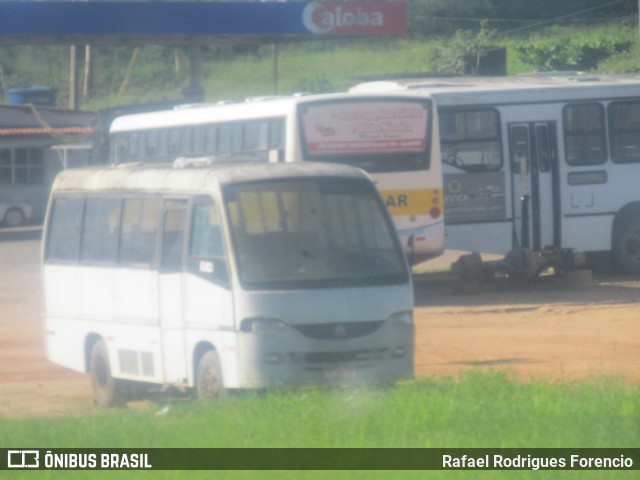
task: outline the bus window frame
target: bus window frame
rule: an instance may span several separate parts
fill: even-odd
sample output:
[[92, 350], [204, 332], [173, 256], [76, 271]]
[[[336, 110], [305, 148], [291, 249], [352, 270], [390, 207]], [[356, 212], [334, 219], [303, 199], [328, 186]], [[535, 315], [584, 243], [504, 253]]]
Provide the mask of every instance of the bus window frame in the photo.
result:
[[[606, 163], [609, 156], [607, 124], [607, 115], [604, 105], [598, 101], [594, 101], [586, 102], [583, 101], [579, 102], [573, 102], [565, 104], [562, 108], [562, 126], [564, 146], [564, 155], [566, 164], [572, 167], [590, 167], [596, 165], [602, 165]], [[576, 133], [568, 128], [568, 110], [581, 107], [597, 107], [601, 115], [601, 121], [602, 125], [598, 135], [601, 140], [602, 153], [598, 159], [594, 161], [573, 161], [570, 150], [575, 142], [567, 140], [574, 138], [579, 138], [583, 140], [587, 137], [592, 137], [596, 135], [593, 132], [589, 133], [580, 132]], [[581, 153], [577, 158], [582, 158]], [[583, 152], [584, 148], [579, 152]]]
[[[129, 195], [121, 197], [121, 206], [120, 221], [118, 231], [118, 249], [117, 260], [114, 265], [130, 268], [155, 269], [157, 264], [158, 251], [159, 249], [158, 244], [160, 235], [162, 203], [163, 199], [161, 196], [153, 195]], [[132, 201], [138, 201], [143, 202], [154, 201], [158, 203], [155, 215], [155, 230], [153, 234], [153, 240], [148, 246], [154, 250], [149, 261], [136, 261], [128, 259], [123, 259], [123, 236], [125, 220], [125, 214], [126, 204]], [[139, 215], [138, 220], [142, 219]]]
[[[185, 269], [185, 252], [186, 244], [188, 240], [187, 229], [189, 218], [190, 197], [164, 196], [161, 200], [159, 228], [159, 239], [160, 244], [158, 249], [157, 258], [156, 269], [159, 274], [165, 274], [182, 273]], [[169, 230], [173, 233], [178, 232], [173, 240], [179, 243], [171, 245], [166, 245], [167, 225], [168, 216], [176, 214], [178, 221], [181, 221], [181, 228]], [[175, 253], [177, 258], [170, 257]], [[169, 260], [176, 263], [170, 263], [166, 260]], [[179, 248], [172, 249], [174, 245]]]
[[636, 99], [630, 99], [618, 100], [610, 102], [607, 107], [608, 133], [608, 138], [611, 158], [613, 163], [622, 165], [629, 164], [640, 163], [640, 141], [638, 141], [638, 155], [637, 159], [626, 160], [621, 156], [617, 155], [618, 150], [623, 148], [623, 145], [617, 146], [621, 142], [615, 141], [616, 135], [635, 133], [637, 137], [635, 138], [640, 138], [640, 124], [635, 130], [621, 130], [615, 131], [613, 130], [615, 116], [612, 109], [620, 105], [637, 105], [637, 108], [640, 112], [640, 99], [634, 98]]
[[[469, 173], [499, 171], [503, 169], [505, 164], [505, 155], [503, 141], [501, 112], [495, 107], [482, 106], [474, 107], [467, 106], [463, 107], [446, 107], [440, 108], [438, 119], [439, 123], [441, 156], [443, 165], [448, 165]], [[494, 124], [496, 133], [495, 137], [484, 136], [482, 137], [469, 137], [468, 135], [457, 137], [453, 140], [447, 140], [443, 139], [443, 120], [449, 112], [454, 115], [459, 114], [467, 114], [475, 112], [492, 112], [494, 115]], [[457, 152], [461, 149], [455, 148], [450, 149], [454, 152], [453, 156], [445, 154], [447, 150], [446, 145], [461, 145], [459, 144], [474, 145], [482, 145], [491, 144], [497, 146], [497, 152], [499, 155], [499, 162], [495, 164], [488, 163], [466, 164], [459, 160]], [[465, 134], [468, 132], [465, 120]], [[485, 149], [479, 151], [484, 155]]]
[[[120, 244], [120, 227], [122, 216], [122, 198], [116, 195], [89, 195], [84, 197], [84, 205], [81, 228], [79, 262], [85, 265], [117, 265]], [[116, 208], [109, 212], [116, 215], [115, 221], [112, 222], [115, 230], [109, 237], [114, 237], [113, 245], [108, 245], [114, 250], [109, 253], [108, 258], [103, 256], [102, 248], [96, 248], [95, 244], [90, 246], [91, 250], [85, 250], [86, 246], [86, 241], [87, 231], [93, 234], [100, 233], [99, 229], [94, 228], [86, 222], [91, 213], [89, 207], [89, 202], [95, 202], [100, 206], [99, 213], [104, 213], [101, 209], [107, 204], [112, 202]], [[106, 220], [99, 215], [93, 215], [92, 218], [104, 221]], [[93, 252], [93, 257], [89, 257], [89, 252]], [[95, 238], [104, 238], [101, 234]], [[96, 252], [100, 252], [96, 257]], [[110, 229], [113, 226], [109, 225]]]
[[[363, 197], [370, 199], [378, 207], [378, 211], [382, 216], [381, 220], [390, 236], [391, 246], [403, 261], [404, 266], [402, 271], [382, 277], [343, 277], [314, 279], [274, 280], [246, 280], [240, 257], [241, 253], [239, 233], [254, 235], [246, 230], [248, 223], [246, 219], [244, 210], [240, 204], [242, 200], [238, 195], [243, 193], [242, 189], [249, 186], [265, 186], [271, 184], [277, 185], [282, 183], [293, 184], [300, 182], [316, 182], [320, 188], [327, 188], [333, 182], [334, 188], [343, 188], [342, 184], [335, 187], [335, 178], [319, 176], [312, 179], [304, 177], [293, 177], [234, 183], [225, 187], [222, 192], [223, 211], [226, 218], [225, 225], [229, 230], [230, 244], [227, 253], [230, 262], [234, 263], [239, 283], [244, 291], [267, 291], [272, 292], [282, 289], [290, 290], [321, 289], [333, 289], [339, 287], [359, 287], [383, 285], [400, 285], [410, 281], [410, 274], [403, 248], [395, 232], [395, 225], [375, 186], [358, 179], [339, 179], [345, 184], [351, 182], [353, 188], [361, 189]], [[255, 234], [258, 238], [265, 233], [272, 233], [264, 220], [263, 206], [260, 205], [263, 234]], [[279, 193], [275, 192], [278, 204], [278, 215], [282, 215], [284, 211], [279, 198]], [[234, 216], [244, 230], [244, 232], [236, 228], [234, 224]], [[288, 226], [282, 225], [282, 231], [288, 231]], [[339, 220], [345, 220], [343, 215]], [[353, 231], [357, 234], [364, 232]]]
[[[76, 195], [56, 195], [52, 200], [47, 219], [47, 235], [44, 253], [45, 262], [52, 264], [80, 264], [80, 251], [82, 240], [82, 233], [85, 205], [85, 197]], [[73, 238], [74, 242], [73, 248], [68, 250], [70, 255], [64, 257], [52, 254], [52, 248], [57, 247], [59, 243], [52, 244], [53, 241], [58, 242], [62, 245], [68, 247], [70, 242], [59, 241], [51, 232], [54, 225], [56, 229], [59, 222], [53, 223], [53, 222], [62, 201], [79, 202], [79, 213], [77, 217], [80, 221], [75, 225], [76, 231]]]
[[[230, 289], [229, 257], [230, 250], [226, 244], [225, 233], [226, 233], [224, 211], [216, 200], [209, 196], [197, 196], [192, 199], [187, 216], [187, 223], [184, 225], [187, 231], [186, 242], [186, 256], [185, 260], [186, 266], [186, 272], [195, 275], [224, 288]], [[222, 250], [221, 255], [206, 256], [204, 255], [196, 255], [194, 251], [194, 240], [196, 232], [196, 213], [198, 208], [205, 208], [207, 207], [216, 209], [218, 220], [218, 229], [220, 244]]]

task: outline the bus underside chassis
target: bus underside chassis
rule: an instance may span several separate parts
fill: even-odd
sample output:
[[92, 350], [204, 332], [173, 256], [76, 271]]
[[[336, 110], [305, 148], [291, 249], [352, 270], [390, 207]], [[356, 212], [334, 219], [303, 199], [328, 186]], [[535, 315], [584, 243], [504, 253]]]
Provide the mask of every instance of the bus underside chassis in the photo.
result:
[[521, 247], [518, 247], [507, 253], [503, 259], [483, 261], [479, 253], [473, 253], [461, 256], [457, 261], [452, 264], [452, 270], [458, 277], [458, 288], [463, 291], [473, 290], [479, 286], [498, 281], [506, 281], [511, 284], [522, 285], [530, 284], [538, 280], [542, 274], [552, 274], [554, 279], [563, 281], [567, 286], [582, 288], [592, 286], [593, 278], [591, 270], [582, 269], [586, 263], [586, 256], [569, 249], [552, 248], [536, 251]]

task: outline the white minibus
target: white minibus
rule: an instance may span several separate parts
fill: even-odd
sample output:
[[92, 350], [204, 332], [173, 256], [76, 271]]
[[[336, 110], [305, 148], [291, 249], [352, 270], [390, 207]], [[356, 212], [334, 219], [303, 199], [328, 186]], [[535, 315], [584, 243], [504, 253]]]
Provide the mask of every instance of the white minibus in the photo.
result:
[[388, 212], [372, 182], [363, 171], [349, 166], [307, 163], [194, 165], [189, 161], [180, 165], [133, 165], [67, 170], [59, 174], [53, 186], [44, 229], [43, 252], [44, 312], [48, 359], [78, 372], [90, 372], [96, 404], [108, 406], [123, 401], [128, 385], [133, 382], [194, 388], [200, 397], [216, 397], [228, 390], [360, 382], [385, 382], [413, 375], [413, 292], [410, 271]]

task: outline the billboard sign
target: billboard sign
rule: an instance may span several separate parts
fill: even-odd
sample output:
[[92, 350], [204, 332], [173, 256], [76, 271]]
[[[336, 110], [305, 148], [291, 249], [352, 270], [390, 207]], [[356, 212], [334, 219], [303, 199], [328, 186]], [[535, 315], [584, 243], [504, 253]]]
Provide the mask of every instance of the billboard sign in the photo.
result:
[[311, 34], [328, 35], [397, 35], [406, 33], [407, 27], [407, 17], [406, 4], [402, 3], [356, 2], [335, 2], [312, 2], [306, 5], [303, 12], [303, 23]]
[[74, 1], [0, 1], [0, 40], [4, 42], [28, 43], [44, 36], [67, 37], [74, 36], [75, 42], [92, 40], [119, 37], [140, 39], [161, 37], [165, 38], [221, 36], [361, 36], [403, 35], [407, 30], [407, 5], [402, 2], [331, 1], [325, 2], [247, 2], [113, 1], [86, 2]]

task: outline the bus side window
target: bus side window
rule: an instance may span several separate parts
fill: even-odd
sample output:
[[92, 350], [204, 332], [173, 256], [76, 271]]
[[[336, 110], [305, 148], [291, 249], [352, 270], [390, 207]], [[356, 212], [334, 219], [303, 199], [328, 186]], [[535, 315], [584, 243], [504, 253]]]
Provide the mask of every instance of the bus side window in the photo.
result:
[[169, 144], [169, 131], [165, 129], [158, 132], [158, 160], [162, 161], [166, 161], [168, 157]]
[[193, 137], [191, 128], [182, 128], [181, 131], [181, 138], [182, 136], [180, 155], [190, 156], [193, 152], [193, 141], [192, 137]]
[[243, 152], [243, 123], [232, 123], [231, 142], [231, 151], [232, 155], [236, 155]]
[[572, 166], [595, 165], [605, 163], [607, 159], [607, 154], [605, 130], [604, 108], [600, 103], [587, 104], [567, 105], [563, 111], [563, 117], [565, 137], [566, 162]]
[[218, 127], [217, 132], [217, 149], [216, 153], [222, 155], [231, 153], [232, 143], [232, 124], [223, 124]]
[[609, 105], [609, 121], [610, 135], [611, 153], [613, 161], [617, 163], [623, 163], [640, 162], [640, 101], [628, 102], [624, 102], [614, 102]]
[[228, 283], [228, 276], [220, 220], [218, 211], [214, 203], [204, 205], [195, 205], [192, 216], [191, 235], [189, 249], [188, 267], [191, 272], [220, 283]]
[[243, 154], [243, 124], [239, 122], [231, 122], [218, 125], [217, 154], [225, 156], [231, 156]]
[[115, 137], [111, 140], [111, 163], [115, 165], [127, 162], [128, 145], [126, 137], [119, 136]]
[[181, 153], [182, 149], [182, 131], [178, 129], [171, 129], [168, 134], [168, 142], [167, 153], [171, 155], [177, 155]]
[[269, 121], [269, 149], [282, 149], [284, 146], [284, 141], [283, 137], [284, 131], [284, 121], [280, 119]]
[[159, 138], [158, 131], [150, 130], [152, 131], [147, 132], [145, 142], [145, 159], [152, 162], [156, 160], [158, 153], [158, 142]]
[[46, 252], [46, 259], [49, 261], [77, 261], [79, 256], [80, 240], [80, 236], [84, 199], [80, 198], [56, 198], [53, 202], [51, 216], [49, 223], [48, 238]]
[[477, 172], [484, 171], [495, 171], [502, 168], [503, 161], [500, 134], [500, 117], [498, 112], [491, 108], [461, 110], [453, 109], [443, 109], [439, 117], [442, 158], [443, 162], [465, 171]]
[[193, 130], [193, 144], [192, 153], [195, 155], [204, 155], [206, 152], [206, 130], [204, 126], [196, 126]]
[[182, 270], [182, 258], [184, 231], [186, 212], [185, 208], [167, 210], [164, 215], [161, 256], [161, 269], [164, 273], [179, 272]]
[[269, 122], [269, 136], [268, 140], [269, 156], [269, 162], [280, 161], [284, 161], [284, 135], [285, 131], [283, 119], [274, 119]]
[[244, 125], [243, 147], [243, 151], [252, 156], [258, 161], [268, 161], [268, 123], [264, 121], [259, 122], [249, 122]]
[[132, 133], [129, 137], [128, 151], [127, 153], [128, 161], [134, 162], [139, 161], [142, 155], [142, 150], [141, 146], [142, 140], [144, 135], [139, 133]]
[[215, 155], [216, 151], [217, 129], [215, 125], [209, 125], [206, 127], [205, 140], [205, 152], [203, 153], [210, 155]]
[[120, 213], [120, 200], [116, 198], [90, 198], [86, 200], [82, 232], [81, 253], [81, 261], [98, 262], [115, 262], [117, 251], [118, 229]]
[[160, 199], [129, 198], [124, 200], [122, 223], [120, 233], [120, 263], [132, 264], [151, 265], [155, 259], [157, 227], [160, 204]]

